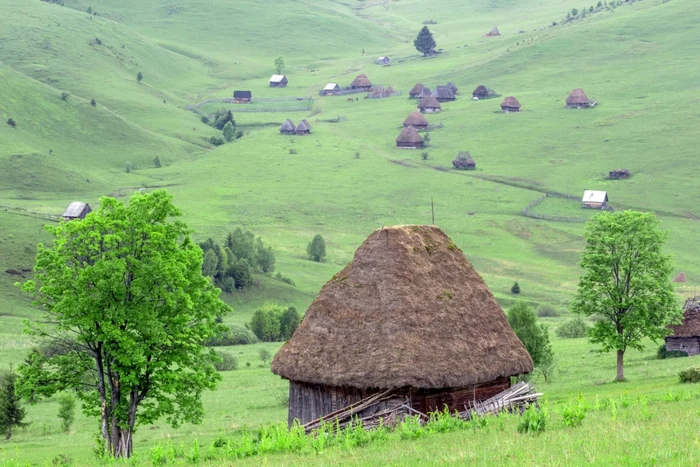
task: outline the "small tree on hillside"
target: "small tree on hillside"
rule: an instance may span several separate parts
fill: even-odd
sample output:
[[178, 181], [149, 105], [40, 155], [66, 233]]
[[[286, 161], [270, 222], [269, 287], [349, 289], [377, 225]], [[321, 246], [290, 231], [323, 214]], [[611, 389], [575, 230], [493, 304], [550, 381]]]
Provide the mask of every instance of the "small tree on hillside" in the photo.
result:
[[510, 325], [527, 350], [531, 357], [535, 366], [552, 363], [553, 355], [549, 338], [548, 329], [543, 325], [537, 324], [537, 316], [535, 310], [523, 302], [519, 301], [508, 310], [507, 317]]
[[13, 128], [16, 128], [16, 121], [12, 118], [8, 118], [7, 123], [7, 124]]
[[232, 121], [228, 121], [224, 126], [222, 132], [223, 132], [223, 136], [227, 142], [230, 142], [234, 140], [235, 136], [235, 127]]
[[511, 288], [511, 293], [516, 295], [520, 293], [520, 287], [517, 281], [516, 281]]
[[65, 393], [60, 395], [58, 399], [59, 405], [59, 409], [58, 416], [61, 421], [62, 427], [64, 432], [68, 432], [70, 428], [73, 423], [75, 415], [75, 408], [76, 402], [74, 397], [69, 393]]
[[137, 74], [137, 81], [140, 85], [143, 79], [143, 74], [139, 71]]
[[274, 60], [274, 64], [277, 74], [281, 74], [284, 70], [286, 65], [284, 58], [280, 56]]
[[13, 428], [28, 426], [23, 421], [27, 411], [21, 406], [21, 402], [16, 390], [16, 386], [17, 374], [11, 369], [0, 377], [0, 430], [4, 431], [7, 440], [11, 439]]
[[321, 262], [326, 255], [326, 246], [324, 238], [318, 233], [307, 246], [307, 253], [309, 257], [312, 261]]
[[586, 244], [580, 263], [585, 272], [578, 285], [578, 292], [571, 311], [586, 316], [594, 315], [600, 318], [589, 332], [591, 342], [601, 344], [603, 351], [617, 351], [617, 381], [624, 381], [624, 354], [628, 348], [643, 349], [642, 339], [647, 338], [654, 340], [660, 339], [669, 334], [668, 324], [681, 322], [682, 311], [677, 302], [670, 276], [673, 268], [670, 258], [661, 251], [667, 235], [659, 229], [659, 222], [653, 214], [630, 211], [615, 213], [603, 212], [589, 221], [585, 232]]
[[415, 48], [425, 56], [435, 53], [436, 43], [431, 32], [430, 31], [427, 26], [423, 26], [414, 42]]

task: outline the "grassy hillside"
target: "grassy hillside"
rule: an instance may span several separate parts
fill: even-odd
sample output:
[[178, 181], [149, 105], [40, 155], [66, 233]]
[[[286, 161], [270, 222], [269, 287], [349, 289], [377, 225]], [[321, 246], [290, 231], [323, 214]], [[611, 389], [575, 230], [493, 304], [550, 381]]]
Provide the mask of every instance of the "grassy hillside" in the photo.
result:
[[[167, 187], [199, 239], [220, 238], [238, 225], [253, 231], [277, 251], [277, 270], [296, 281], [296, 287], [261, 277], [259, 287], [224, 298], [235, 307], [228, 323], [246, 323], [255, 308], [268, 300], [305, 309], [322, 285], [351, 259], [355, 249], [372, 230], [390, 224], [431, 223], [431, 198], [435, 207], [435, 222], [455, 240], [504, 306], [515, 300], [509, 287], [518, 280], [522, 299], [566, 310], [576, 288], [584, 223], [536, 220], [519, 215], [521, 210], [548, 190], [579, 196], [585, 188], [607, 190], [614, 209], [652, 210], [669, 232], [668, 250], [690, 281], [677, 287], [680, 296], [693, 294], [700, 278], [700, 189], [692, 176], [700, 131], [696, 124], [699, 63], [692, 60], [698, 36], [692, 0], [645, 0], [554, 27], [573, 6], [564, 0], [376, 1], [263, 3], [256, 1], [179, 2], [66, 0], [65, 7], [40, 1], [0, 0], [4, 18], [0, 39], [0, 314], [5, 326], [0, 333], [0, 362], [18, 364], [31, 343], [19, 335], [23, 319], [38, 316], [12, 284], [22, 277], [4, 271], [30, 269], [37, 242], [47, 240], [41, 228], [48, 214], [60, 214], [68, 202], [80, 199], [95, 205], [101, 195], [124, 197], [140, 188]], [[169, 435], [179, 440], [212, 440], [218, 433], [285, 418], [279, 399], [286, 385], [259, 365], [255, 346], [235, 349], [244, 368], [228, 375], [221, 389], [206, 397], [207, 423], [201, 427], [145, 427], [138, 435], [145, 448]], [[629, 359], [631, 385], [599, 384], [612, 378], [613, 358], [587, 353], [593, 348], [581, 341], [556, 341], [560, 373], [544, 390], [556, 401], [580, 389], [589, 397], [651, 392], [661, 399], [683, 362], [652, 361], [652, 350]], [[228, 98], [235, 89], [250, 89], [254, 98], [315, 97], [311, 111], [243, 112], [253, 106], [212, 103], [202, 109], [230, 108], [244, 137], [214, 149], [208, 138], [218, 133], [185, 107], [207, 100]], [[394, 141], [416, 103], [406, 98], [411, 87], [419, 81], [431, 88], [452, 80], [460, 89], [459, 97], [427, 120], [444, 126], [430, 132], [431, 145], [423, 151], [396, 150]], [[2, 458], [40, 461], [56, 454], [66, 435], [56, 433], [55, 400], [30, 409], [33, 426], [16, 437], [19, 454], [3, 445]], [[318, 97], [318, 89], [330, 81], [346, 87], [358, 73], [402, 91], [403, 96], [347, 102], [347, 97]], [[548, 198], [532, 212], [546, 215], [587, 218], [576, 200]], [[412, 40], [427, 19], [443, 54], [425, 59], [413, 49]], [[81, 418], [70, 438], [79, 447], [75, 459], [88, 459], [93, 422]], [[577, 86], [601, 104], [590, 110], [566, 110], [563, 100]], [[319, 264], [306, 260], [305, 245], [319, 232], [328, 243], [328, 260]], [[277, 55], [287, 59], [288, 88], [270, 89], [267, 82]], [[286, 119], [311, 121], [311, 136], [280, 136], [277, 127]], [[471, 151], [478, 169], [467, 173], [450, 170], [452, 158], [465, 149]], [[471, 91], [480, 83], [496, 90], [502, 98], [472, 102]], [[523, 107], [519, 114], [501, 114], [499, 103], [507, 95], [515, 95]], [[633, 172], [629, 181], [607, 181], [606, 173], [621, 166]], [[390, 55], [393, 66], [381, 67], [371, 63], [378, 55]], [[503, 36], [483, 37], [496, 24]], [[547, 458], [531, 458], [526, 462], [547, 463]], [[378, 464], [387, 459], [370, 453]], [[154, 168], [156, 155], [164, 165]]]

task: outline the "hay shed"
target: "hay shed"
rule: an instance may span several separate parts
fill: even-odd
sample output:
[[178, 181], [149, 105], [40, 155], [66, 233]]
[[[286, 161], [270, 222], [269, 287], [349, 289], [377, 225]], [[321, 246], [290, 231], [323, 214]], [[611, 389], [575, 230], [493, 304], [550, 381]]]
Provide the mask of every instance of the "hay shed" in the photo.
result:
[[472, 96], [481, 99], [486, 99], [496, 97], [499, 95], [493, 90], [488, 88], [484, 85], [480, 85], [472, 92]]
[[579, 88], [575, 88], [566, 99], [566, 108], [587, 108], [595, 106], [597, 102], [588, 98], [585, 93], [583, 89]]
[[252, 92], [250, 91], [243, 91], [237, 90], [239, 91], [234, 91], [233, 95], [233, 99], [235, 103], [248, 103], [251, 101], [252, 97]]
[[521, 107], [521, 106], [517, 99], [513, 96], [508, 96], [502, 101], [501, 106], [502, 112], [506, 113], [513, 112], [519, 112]]
[[389, 57], [387, 56], [380, 56], [375, 60], [375, 64], [383, 65], [386, 66], [390, 65], [391, 62]]
[[418, 98], [419, 94], [422, 92], [425, 87], [422, 83], [418, 83], [414, 85], [414, 86], [409, 92], [409, 98], [414, 99]]
[[338, 91], [340, 91], [340, 88], [338, 84], [334, 83], [328, 83], [324, 86], [323, 90], [323, 94], [326, 95], [333, 95]]
[[585, 190], [582, 199], [583, 207], [597, 209], [608, 209], [608, 196], [606, 191]]
[[408, 126], [403, 129], [399, 135], [396, 140], [396, 148], [405, 148], [418, 149], [423, 147], [424, 143], [422, 138], [415, 128], [411, 126]]
[[458, 89], [454, 82], [449, 82], [445, 85], [456, 95], [458, 93]]
[[683, 320], [681, 324], [669, 326], [673, 333], [665, 338], [666, 351], [678, 351], [685, 352], [690, 356], [700, 355], [700, 297], [695, 297], [685, 300]]
[[282, 125], [280, 128], [280, 133], [284, 135], [291, 135], [295, 134], [295, 129], [296, 127], [294, 123], [289, 119], [287, 119]]
[[440, 102], [455, 101], [455, 96], [452, 90], [447, 86], [437, 86], [431, 95], [435, 98]]
[[288, 78], [284, 75], [272, 75], [272, 76], [269, 81], [269, 86], [272, 87], [286, 87], [288, 83]]
[[414, 111], [404, 120], [403, 125], [405, 127], [412, 127], [418, 129], [428, 129], [429, 123], [425, 117], [418, 111]]
[[454, 169], [459, 170], [475, 170], [476, 166], [475, 162], [469, 151], [465, 151], [463, 152], [459, 152], [456, 158], [452, 162]]
[[92, 210], [88, 203], [76, 201], [70, 203], [63, 213], [62, 218], [66, 220], [84, 219]]
[[613, 170], [609, 172], [609, 179], [616, 180], [620, 180], [629, 178], [631, 175], [630, 171], [627, 169], [622, 168], [620, 169]]
[[352, 89], [367, 91], [370, 91], [372, 87], [372, 84], [366, 75], [360, 74], [352, 81], [351, 86]]
[[369, 395], [392, 388], [408, 400], [413, 409], [426, 413], [447, 407], [451, 410], [462, 409], [466, 403], [484, 400], [510, 387], [510, 377], [531, 372], [534, 365], [525, 348], [510, 327], [504, 313], [480, 276], [447, 235], [436, 226], [399, 226], [379, 229], [372, 233], [357, 250], [352, 261], [326, 284], [309, 308], [295, 333], [274, 357], [271, 368], [274, 373], [290, 381], [288, 421], [305, 423], [354, 403]]
[[297, 126], [295, 130], [295, 134], [300, 135], [307, 135], [311, 133], [311, 127], [309, 123], [306, 119], [303, 119]]
[[418, 110], [422, 113], [436, 113], [441, 111], [441, 105], [438, 100], [431, 96], [428, 96], [421, 99], [417, 106]]

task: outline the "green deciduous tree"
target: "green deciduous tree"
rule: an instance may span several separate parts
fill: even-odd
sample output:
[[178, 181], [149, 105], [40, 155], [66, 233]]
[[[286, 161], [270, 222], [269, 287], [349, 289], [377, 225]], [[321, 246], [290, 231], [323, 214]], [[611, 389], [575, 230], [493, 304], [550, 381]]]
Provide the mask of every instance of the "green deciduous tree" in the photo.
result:
[[326, 246], [324, 238], [320, 234], [316, 234], [312, 240], [307, 246], [307, 252], [308, 256], [312, 261], [321, 262], [326, 255]]
[[667, 235], [659, 229], [659, 223], [653, 214], [630, 211], [615, 213], [601, 213], [589, 221], [585, 232], [586, 244], [580, 263], [585, 272], [579, 282], [577, 295], [571, 311], [586, 316], [595, 315], [600, 318], [589, 332], [591, 342], [601, 344], [603, 351], [617, 351], [617, 381], [624, 381], [624, 355], [627, 348], [642, 349], [642, 338], [660, 339], [669, 334], [668, 324], [680, 322], [682, 311], [678, 305], [670, 278], [672, 267], [671, 259], [661, 251]]
[[0, 428], [5, 434], [7, 440], [11, 439], [13, 428], [28, 426], [23, 421], [26, 414], [26, 410], [21, 405], [20, 397], [16, 389], [17, 374], [11, 369], [0, 376]]
[[527, 350], [531, 357], [535, 366], [544, 364], [548, 364], [553, 360], [553, 355], [547, 327], [543, 325], [538, 324], [535, 310], [523, 302], [519, 301], [508, 309], [507, 317], [510, 325]]
[[143, 79], [143, 74], [139, 71], [137, 74], [137, 81], [140, 85]]
[[211, 363], [217, 357], [202, 343], [220, 332], [221, 326], [214, 321], [230, 309], [218, 298], [219, 292], [202, 273], [202, 252], [190, 238], [190, 229], [176, 218], [180, 215], [166, 191], [158, 190], [148, 194], [134, 194], [127, 206], [114, 198], [102, 197], [99, 208], [84, 219], [46, 227], [54, 241], [50, 247], [38, 246], [34, 280], [24, 283], [24, 290], [35, 294], [36, 303], [47, 311], [46, 321], [28, 325], [28, 333], [63, 349], [51, 354], [33, 352], [19, 371], [24, 393], [48, 396], [62, 390], [73, 390], [81, 400], [86, 415], [100, 417], [102, 434], [110, 454], [116, 458], [131, 456], [134, 430], [141, 424], [149, 424], [164, 416], [174, 428], [185, 422], [198, 423], [203, 417], [202, 391], [214, 389], [219, 377]]
[[274, 64], [277, 74], [282, 74], [286, 65], [284, 58], [280, 56], [274, 60]]
[[284, 308], [280, 306], [272, 304], [266, 304], [256, 310], [250, 322], [247, 326], [255, 335], [259, 339], [266, 342], [285, 341], [289, 339], [295, 331], [301, 321], [301, 317], [294, 307]]
[[436, 43], [431, 32], [430, 31], [427, 26], [423, 26], [419, 33], [414, 41], [415, 48], [425, 56], [426, 56], [435, 52]]
[[75, 414], [75, 408], [76, 402], [74, 397], [69, 393], [64, 393], [59, 396], [58, 400], [59, 404], [59, 409], [58, 416], [61, 421], [62, 427], [64, 432], [68, 432], [70, 428], [73, 423]]
[[235, 126], [233, 120], [227, 122], [224, 126], [222, 130], [224, 139], [228, 142], [230, 142], [234, 140], [235, 136], [235, 130], [236, 132]]

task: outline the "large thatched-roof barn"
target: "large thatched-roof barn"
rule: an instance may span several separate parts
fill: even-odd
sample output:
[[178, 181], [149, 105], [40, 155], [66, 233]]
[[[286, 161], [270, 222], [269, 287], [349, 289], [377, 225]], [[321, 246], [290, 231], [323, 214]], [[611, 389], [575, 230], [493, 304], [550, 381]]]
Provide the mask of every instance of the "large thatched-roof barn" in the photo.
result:
[[441, 111], [441, 105], [439, 101], [432, 96], [428, 95], [427, 97], [423, 97], [418, 104], [417, 107], [418, 110], [423, 113], [436, 113]]
[[687, 300], [684, 307], [684, 314], [682, 323], [677, 325], [670, 326], [673, 334], [665, 338], [666, 351], [678, 351], [685, 352], [690, 356], [700, 355], [700, 297], [695, 297]]
[[405, 148], [416, 149], [423, 148], [424, 144], [423, 140], [415, 127], [409, 126], [403, 129], [399, 135], [396, 140], [396, 148]]
[[435, 226], [399, 226], [379, 229], [370, 235], [356, 252], [353, 260], [326, 284], [310, 307], [292, 338], [282, 347], [273, 360], [272, 371], [290, 381], [289, 402], [289, 423], [296, 419], [305, 423], [349, 405], [377, 392], [393, 389], [416, 410], [426, 413], [444, 408], [463, 410], [465, 405], [491, 397], [510, 386], [510, 377], [532, 371], [533, 363], [528, 353], [510, 327], [502, 310], [480, 276], [446, 234]]
[[428, 129], [429, 123], [425, 117], [418, 111], [414, 111], [404, 120], [403, 125], [405, 127], [412, 127], [418, 129]]
[[421, 93], [425, 87], [422, 83], [416, 83], [413, 88], [409, 91], [409, 98], [414, 99], [418, 98], [419, 94], [421, 94]]
[[357, 89], [367, 91], [371, 91], [372, 87], [372, 84], [366, 75], [360, 74], [352, 81], [351, 86], [352, 89]]
[[588, 98], [582, 88], [575, 88], [566, 99], [566, 108], [584, 108], [591, 107], [595, 106], [597, 102]]
[[440, 102], [455, 101], [455, 96], [453, 92], [450, 87], [446, 86], [437, 86], [431, 95], [435, 98]]

